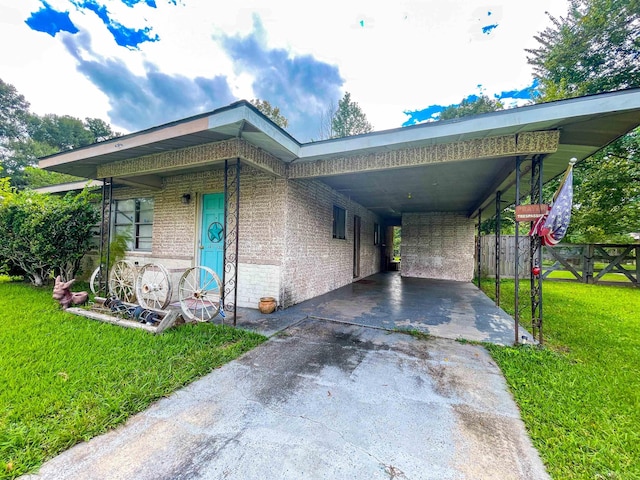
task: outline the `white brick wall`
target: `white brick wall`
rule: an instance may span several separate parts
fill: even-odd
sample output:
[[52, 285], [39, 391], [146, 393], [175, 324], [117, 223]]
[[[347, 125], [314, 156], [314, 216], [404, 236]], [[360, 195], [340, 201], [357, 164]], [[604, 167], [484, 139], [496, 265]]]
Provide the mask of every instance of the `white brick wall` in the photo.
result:
[[261, 265], [240, 263], [238, 266], [238, 280], [239, 278], [237, 306], [242, 307], [257, 308], [261, 297], [274, 297], [279, 305], [281, 269], [280, 265]]
[[[381, 254], [379, 246], [374, 246], [374, 223], [380, 223], [379, 218], [368, 210], [320, 182], [311, 180], [292, 180], [288, 182], [286, 216], [286, 250], [284, 254], [284, 271], [281, 298], [284, 305], [288, 306], [330, 291], [353, 282], [353, 219], [355, 214], [361, 217], [361, 260], [360, 279], [379, 271]], [[334, 204], [346, 209], [346, 239], [332, 239], [333, 211]]]
[[[381, 223], [377, 216], [319, 181], [307, 180], [288, 181], [243, 165], [240, 180], [240, 212], [239, 235], [238, 306], [256, 308], [260, 297], [273, 295], [285, 307], [353, 282], [353, 216], [361, 216], [361, 278], [380, 270], [380, 247], [373, 245], [374, 222]], [[142, 265], [149, 262], [160, 263], [173, 271], [183, 271], [197, 263], [197, 242], [200, 225], [199, 205], [202, 194], [222, 192], [224, 187], [223, 170], [211, 170], [194, 174], [178, 175], [165, 178], [161, 190], [139, 189], [129, 187], [117, 188], [114, 192], [114, 199], [154, 197], [154, 232], [151, 252], [130, 252], [126, 257]], [[332, 239], [333, 204], [345, 208], [347, 221], [346, 240]], [[188, 192], [193, 200], [187, 205], [182, 203], [181, 196]], [[173, 286], [177, 291], [178, 274]]]
[[402, 275], [408, 277], [431, 278], [461, 281], [472, 281], [474, 269], [474, 223], [463, 214], [447, 213], [409, 213], [402, 216], [401, 271]]

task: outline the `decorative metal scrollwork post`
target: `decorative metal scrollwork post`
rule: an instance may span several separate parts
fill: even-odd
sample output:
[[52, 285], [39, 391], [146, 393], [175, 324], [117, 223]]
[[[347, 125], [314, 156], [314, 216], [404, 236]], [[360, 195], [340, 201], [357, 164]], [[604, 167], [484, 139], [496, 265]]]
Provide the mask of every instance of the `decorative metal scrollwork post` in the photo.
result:
[[97, 293], [106, 297], [108, 290], [108, 268], [110, 261], [110, 249], [111, 227], [112, 223], [111, 218], [112, 205], [113, 185], [112, 178], [104, 178], [102, 188], [101, 213], [99, 249], [99, 256], [98, 260], [99, 264], [99, 270], [97, 276], [96, 287]]
[[223, 298], [224, 312], [233, 312], [233, 325], [236, 326], [236, 319], [237, 307], [236, 303], [237, 295], [239, 228], [240, 188], [240, 161], [239, 158], [235, 160], [225, 160], [224, 189], [225, 210], [224, 223], [224, 266], [222, 284], [223, 282]]
[[[519, 272], [520, 252], [519, 223], [516, 217], [515, 226], [515, 253], [514, 276], [514, 320], [515, 344], [519, 344], [519, 321], [520, 317], [519, 290]], [[522, 160], [520, 156], [516, 157], [515, 178], [515, 208], [520, 204], [520, 190], [521, 168]]]
[[[534, 338], [538, 337], [539, 344], [543, 344], [542, 327], [542, 248], [541, 237], [533, 233], [530, 237], [530, 276], [531, 296], [532, 334]], [[542, 155], [536, 155], [532, 160], [530, 204], [543, 204], [543, 198]], [[531, 225], [533, 228], [533, 221]]]

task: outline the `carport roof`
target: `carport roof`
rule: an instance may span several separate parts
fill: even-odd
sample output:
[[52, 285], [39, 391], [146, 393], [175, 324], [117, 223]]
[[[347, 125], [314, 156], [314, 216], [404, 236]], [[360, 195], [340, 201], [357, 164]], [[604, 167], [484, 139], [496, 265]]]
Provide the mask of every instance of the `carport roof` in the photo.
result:
[[[548, 180], [562, 173], [571, 158], [584, 159], [640, 124], [640, 88], [624, 90], [516, 108], [445, 121], [434, 122], [343, 138], [306, 143], [299, 142], [244, 100], [213, 111], [85, 147], [43, 158], [39, 161], [42, 168], [96, 179], [98, 167], [108, 163], [235, 138], [240, 138], [286, 163], [301, 163], [391, 152], [409, 148], [426, 147], [526, 133], [559, 130], [559, 143], [556, 151], [545, 155], [543, 179]], [[401, 213], [415, 211], [458, 211], [474, 217], [480, 208], [491, 210], [496, 191], [501, 191], [503, 200], [514, 201], [515, 156], [501, 156], [494, 158], [482, 158], [376, 171], [366, 171], [316, 177], [368, 208], [386, 217], [399, 217]], [[530, 157], [524, 157], [524, 183]]]

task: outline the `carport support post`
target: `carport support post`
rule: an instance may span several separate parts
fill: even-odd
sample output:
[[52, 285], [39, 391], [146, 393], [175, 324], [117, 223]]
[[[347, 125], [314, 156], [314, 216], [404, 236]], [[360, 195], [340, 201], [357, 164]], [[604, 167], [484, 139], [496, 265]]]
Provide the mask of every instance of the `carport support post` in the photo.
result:
[[501, 278], [500, 271], [500, 261], [501, 239], [501, 212], [502, 208], [501, 201], [501, 191], [496, 191], [496, 210], [495, 255], [495, 302], [496, 306], [500, 307], [500, 282]]
[[[538, 341], [541, 346], [543, 344], [542, 323], [542, 274], [541, 270], [542, 264], [542, 244], [540, 235], [530, 235], [530, 273], [532, 328], [532, 334], [534, 338], [538, 335]], [[542, 172], [542, 155], [537, 155], [532, 159], [530, 204], [542, 204], [542, 185], [543, 181]], [[531, 224], [533, 228], [533, 221]]]
[[477, 242], [477, 250], [476, 248], [477, 256], [477, 285], [480, 290], [481, 286], [481, 237], [482, 209], [478, 209], [478, 219]]
[[[514, 280], [514, 325], [515, 339], [514, 344], [518, 345], [519, 341], [519, 267], [520, 253], [519, 230], [519, 223], [516, 219], [515, 224], [515, 252], [514, 273], [515, 277]], [[515, 180], [515, 206], [520, 205], [520, 187], [521, 165], [522, 160], [520, 156], [516, 157]]]

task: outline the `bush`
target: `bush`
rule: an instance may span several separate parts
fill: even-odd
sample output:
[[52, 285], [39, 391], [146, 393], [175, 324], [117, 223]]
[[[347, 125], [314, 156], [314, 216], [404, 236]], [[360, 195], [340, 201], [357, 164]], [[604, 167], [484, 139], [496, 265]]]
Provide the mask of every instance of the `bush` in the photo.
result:
[[98, 213], [87, 191], [60, 197], [24, 191], [15, 193], [0, 203], [0, 236], [3, 240], [0, 244], [0, 259], [11, 269], [17, 268], [23, 271], [34, 285], [41, 286], [54, 274], [59, 274], [66, 279], [73, 278], [78, 270], [80, 260], [89, 248], [93, 225], [98, 221]]

